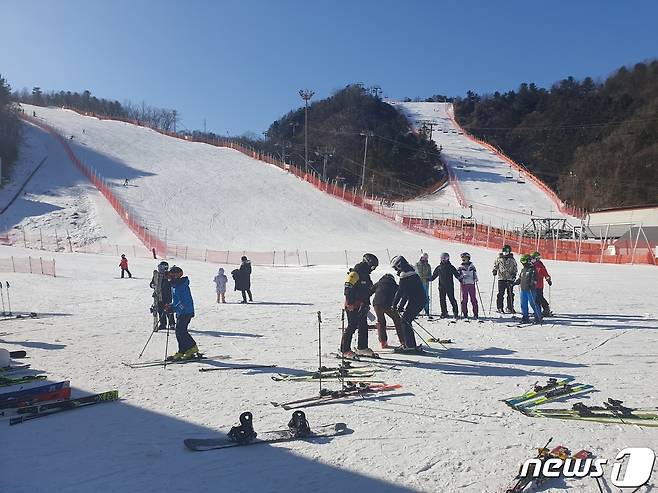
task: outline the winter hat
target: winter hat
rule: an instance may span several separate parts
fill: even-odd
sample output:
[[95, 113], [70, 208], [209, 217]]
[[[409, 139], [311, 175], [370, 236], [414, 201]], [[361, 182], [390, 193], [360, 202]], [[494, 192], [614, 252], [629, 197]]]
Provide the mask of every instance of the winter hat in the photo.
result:
[[224, 268], [221, 268], [221, 266], [218, 270], [218, 274], [224, 274]]
[[249, 259], [245, 256], [242, 256], [241, 259], [241, 261], [246, 261]]
[[170, 277], [179, 278], [183, 276], [183, 270], [179, 267], [174, 265], [169, 271], [169, 275]]
[[428, 261], [428, 255], [427, 253], [423, 253], [420, 258], [421, 261]]
[[440, 258], [441, 262], [444, 262], [449, 260], [450, 258], [449, 254], [446, 252], [442, 252]]

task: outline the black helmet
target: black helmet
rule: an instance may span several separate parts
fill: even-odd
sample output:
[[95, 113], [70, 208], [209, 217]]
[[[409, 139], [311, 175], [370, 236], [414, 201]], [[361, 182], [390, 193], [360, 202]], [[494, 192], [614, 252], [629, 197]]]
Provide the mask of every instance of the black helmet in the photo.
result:
[[163, 261], [158, 264], [157, 268], [160, 273], [164, 273], [165, 272], [169, 269], [169, 265], [168, 262], [164, 261]]
[[403, 257], [403, 256], [399, 255], [394, 257], [391, 260], [391, 267], [392, 267], [398, 272], [400, 272], [405, 264], [408, 264], [407, 260]]
[[377, 267], [379, 263], [378, 259], [375, 255], [370, 253], [367, 253], [363, 255], [363, 262], [367, 264], [369, 266], [371, 271], [374, 271]]
[[246, 261], [248, 260], [247, 256], [242, 256], [241, 259], [241, 261]]
[[174, 265], [169, 271], [169, 276], [175, 278], [179, 278], [183, 276], [183, 270], [179, 267]]

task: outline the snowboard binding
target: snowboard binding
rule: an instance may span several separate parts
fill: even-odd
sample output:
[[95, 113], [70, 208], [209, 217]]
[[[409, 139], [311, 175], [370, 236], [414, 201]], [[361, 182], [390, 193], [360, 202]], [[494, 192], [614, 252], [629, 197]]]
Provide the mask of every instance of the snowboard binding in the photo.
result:
[[311, 433], [310, 426], [304, 412], [299, 410], [293, 412], [292, 417], [288, 424], [288, 427], [292, 436], [296, 438], [301, 438], [308, 437]]
[[229, 439], [240, 445], [243, 445], [248, 443], [255, 439], [257, 435], [253, 428], [253, 416], [251, 412], [245, 412], [240, 415], [240, 425], [232, 427], [228, 434]]

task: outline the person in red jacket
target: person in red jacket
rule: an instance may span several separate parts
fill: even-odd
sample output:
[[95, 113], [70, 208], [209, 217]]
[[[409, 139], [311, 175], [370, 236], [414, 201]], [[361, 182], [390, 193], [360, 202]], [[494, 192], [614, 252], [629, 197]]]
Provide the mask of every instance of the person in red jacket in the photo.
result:
[[541, 306], [543, 317], [547, 317], [552, 315], [549, 304], [543, 295], [544, 278], [550, 287], [552, 284], [552, 280], [544, 264], [542, 263], [540, 253], [536, 251], [531, 255], [532, 259], [532, 262], [536, 272], [536, 288], [535, 299], [537, 304]]
[[128, 261], [125, 255], [126, 254], [122, 254], [119, 266], [121, 269], [121, 278], [124, 278], [124, 273], [128, 274], [129, 278], [133, 278], [128, 268]]

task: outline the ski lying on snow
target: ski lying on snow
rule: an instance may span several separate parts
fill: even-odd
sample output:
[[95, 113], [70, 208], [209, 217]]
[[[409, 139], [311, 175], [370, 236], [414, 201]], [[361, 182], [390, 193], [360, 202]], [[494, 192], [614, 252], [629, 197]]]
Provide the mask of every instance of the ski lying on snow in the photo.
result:
[[513, 406], [517, 409], [522, 411], [529, 408], [562, 399], [568, 397], [572, 397], [577, 395], [581, 395], [595, 391], [594, 386], [587, 384], [568, 384], [565, 386], [556, 388], [534, 398], [529, 400], [524, 401], [520, 404]]
[[30, 364], [22, 364], [18, 365], [12, 365], [4, 367], [0, 367], [0, 373], [4, 374], [4, 375], [8, 374], [22, 371], [26, 369], [30, 368]]
[[533, 384], [533, 389], [518, 396], [512, 397], [504, 400], [504, 402], [513, 407], [523, 402], [537, 397], [546, 393], [547, 392], [557, 388], [566, 386], [576, 378], [572, 377], [567, 377], [562, 379], [550, 378], [546, 384], [542, 385]]
[[372, 384], [359, 384], [351, 386], [335, 391], [324, 389], [318, 394], [314, 396], [284, 403], [270, 402], [273, 406], [282, 408], [288, 410], [318, 405], [345, 398], [351, 398], [369, 395], [373, 393], [391, 391], [401, 388], [401, 384], [382, 384], [374, 383]]
[[11, 351], [9, 352], [10, 358], [14, 359], [18, 359], [25, 358], [27, 354], [25, 350], [18, 350], [16, 351]]
[[241, 365], [229, 367], [203, 368], [199, 368], [199, 372], [223, 371], [234, 370], [252, 369], [271, 368], [276, 368], [278, 365], [263, 365], [255, 364], [253, 365]]
[[35, 381], [40, 380], [44, 380], [48, 377], [45, 375], [28, 375], [30, 376], [16, 377], [8, 377], [0, 376], [0, 387], [19, 385], [26, 383]]
[[56, 402], [48, 403], [21, 408], [17, 410], [17, 416], [10, 419], [10, 425], [20, 424], [22, 422], [47, 416], [58, 413], [105, 402], [114, 401], [119, 399], [118, 390], [113, 390], [93, 395]]
[[70, 386], [70, 381], [62, 381], [62, 382], [46, 384], [33, 387], [0, 394], [0, 408], [15, 407], [12, 402], [21, 401], [26, 399], [43, 393], [54, 392]]
[[0, 417], [7, 417], [16, 414], [16, 409], [35, 405], [42, 402], [66, 400], [70, 398], [71, 394], [71, 387], [64, 387], [64, 388], [51, 392], [47, 392], [17, 401], [12, 401], [9, 407], [0, 409]]
[[131, 363], [127, 362], [122, 362], [123, 365], [134, 369], [151, 367], [158, 366], [164, 366], [166, 363], [166, 366], [177, 364], [183, 364], [197, 362], [201, 362], [205, 360], [220, 359], [230, 359], [230, 356], [226, 355], [212, 356], [213, 357], [202, 355], [201, 357], [197, 357], [190, 359], [180, 360], [174, 361], [160, 360], [140, 361]]

